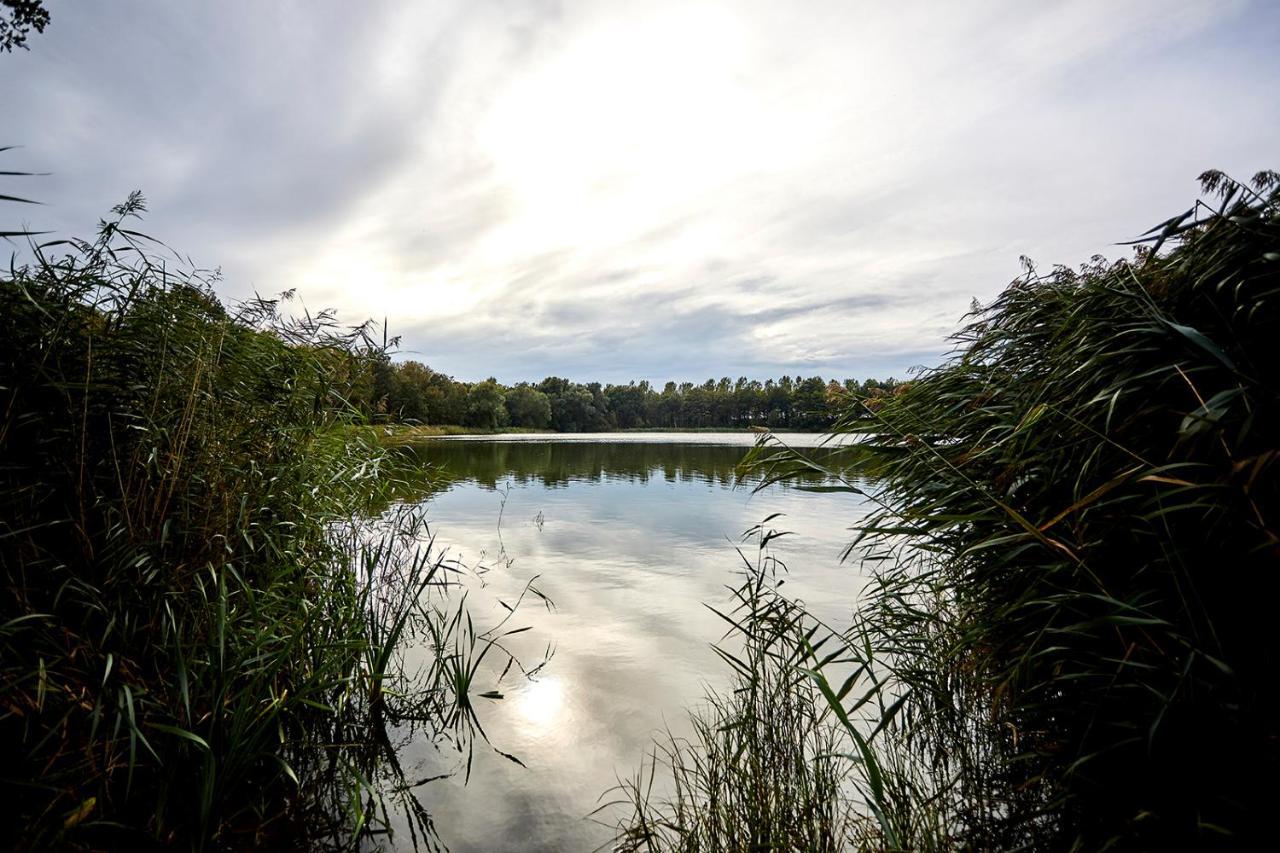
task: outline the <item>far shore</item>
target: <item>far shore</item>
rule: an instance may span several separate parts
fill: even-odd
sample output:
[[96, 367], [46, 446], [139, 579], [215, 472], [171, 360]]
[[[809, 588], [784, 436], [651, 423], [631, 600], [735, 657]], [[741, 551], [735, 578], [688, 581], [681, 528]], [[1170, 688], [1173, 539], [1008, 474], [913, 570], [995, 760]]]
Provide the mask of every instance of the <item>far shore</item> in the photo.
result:
[[[744, 427], [696, 427], [686, 428], [648, 427], [572, 432], [560, 432], [549, 428], [539, 429], [524, 427], [514, 427], [490, 429], [453, 425], [385, 424], [373, 427], [380, 442], [386, 445], [410, 444], [420, 440], [435, 438], [472, 436], [481, 437], [520, 434], [553, 434], [571, 436], [620, 433], [693, 433], [726, 433], [765, 434], [776, 430], [760, 426]], [[790, 433], [824, 434], [823, 430], [782, 428], [776, 431]]]

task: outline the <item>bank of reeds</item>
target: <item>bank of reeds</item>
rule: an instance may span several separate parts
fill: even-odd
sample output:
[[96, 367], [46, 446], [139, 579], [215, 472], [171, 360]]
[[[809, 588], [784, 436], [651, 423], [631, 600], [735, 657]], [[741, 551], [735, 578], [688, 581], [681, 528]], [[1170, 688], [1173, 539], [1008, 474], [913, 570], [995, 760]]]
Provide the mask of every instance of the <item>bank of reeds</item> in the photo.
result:
[[783, 850], [840, 851], [853, 837], [858, 816], [850, 790], [851, 758], [843, 754], [836, 717], [822, 702], [818, 687], [806, 671], [819, 663], [844, 662], [843, 650], [830, 631], [811, 619], [801, 607], [780, 592], [786, 569], [766, 547], [779, 534], [766, 526], [772, 518], [748, 532], [746, 538], [757, 546], [754, 555], [743, 554], [742, 582], [731, 589], [732, 607], [717, 610], [728, 629], [714, 649], [734, 674], [731, 688], [724, 692], [709, 691], [702, 706], [690, 714], [692, 733], [686, 737], [670, 733], [658, 740], [633, 777], [621, 781], [598, 812], [616, 821], [616, 851], [682, 851], [686, 853]]
[[[856, 402], [836, 429], [864, 438], [835, 452], [842, 465], [765, 439], [751, 460], [770, 482], [817, 471], [868, 507], [848, 551], [873, 577], [837, 655], [854, 677], [830, 681], [820, 654], [802, 662], [840, 722], [863, 820], [849, 846], [869, 850], [1042, 850], [1256, 849], [1271, 839], [1270, 808], [1280, 790], [1280, 694], [1275, 681], [1280, 647], [1271, 623], [1280, 585], [1280, 308], [1280, 175], [1264, 172], [1247, 185], [1207, 172], [1204, 200], [1149, 232], [1131, 260], [1028, 272], [991, 304], [975, 310], [949, 359], [883, 398]], [[725, 834], [695, 849], [807, 849], [800, 835], [761, 848]], [[637, 807], [629, 832], [674, 813], [653, 803]], [[682, 834], [651, 833], [654, 849], [681, 849]], [[687, 797], [698, 813], [671, 823], [697, 826], [711, 806]], [[705, 750], [725, 734], [711, 723], [699, 729]]]
[[348, 844], [385, 820], [394, 799], [410, 810], [413, 830], [430, 836], [430, 820], [408, 786], [378, 783], [395, 759], [387, 733], [418, 725], [438, 732], [453, 702], [441, 660], [432, 672], [403, 673], [397, 649], [407, 631], [450, 630], [448, 618], [424, 605], [424, 596], [446, 581], [447, 567], [421, 549], [419, 531], [387, 525], [372, 534], [352, 524], [387, 488], [386, 451], [355, 433], [333, 429], [350, 418], [347, 396], [375, 348], [361, 330], [340, 330], [328, 315], [288, 319], [274, 300], [224, 307], [203, 278], [130, 227], [143, 202], [135, 195], [92, 240], [47, 242], [0, 280], [0, 793], [3, 846], [84, 849], [171, 845], [201, 849]]
[[[1270, 624], [1280, 576], [1280, 480], [1276, 475], [1280, 452], [1280, 177], [1264, 172], [1248, 186], [1211, 172], [1202, 177], [1207, 199], [1152, 230], [1132, 260], [1029, 272], [971, 318], [950, 361], [842, 421], [841, 429], [868, 437], [849, 453], [874, 487], [879, 509], [860, 525], [854, 547], [877, 571], [878, 585], [861, 607], [862, 626], [905, 701], [892, 707], [902, 750], [932, 772], [931, 793], [913, 806], [938, 815], [942, 836], [893, 840], [904, 848], [946, 843], [971, 849], [1103, 849], [1246, 848], [1271, 835], [1267, 810], [1276, 797], [1280, 754], [1280, 695], [1275, 686], [1278, 644]], [[809, 464], [800, 454], [774, 448], [757, 456], [778, 475]]]

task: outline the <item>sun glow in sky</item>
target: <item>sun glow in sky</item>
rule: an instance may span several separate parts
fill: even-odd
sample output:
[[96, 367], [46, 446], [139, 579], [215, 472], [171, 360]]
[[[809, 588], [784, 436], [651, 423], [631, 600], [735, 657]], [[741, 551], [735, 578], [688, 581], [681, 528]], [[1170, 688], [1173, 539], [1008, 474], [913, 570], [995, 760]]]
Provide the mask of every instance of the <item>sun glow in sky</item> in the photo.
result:
[[133, 188], [151, 201], [145, 229], [224, 276], [220, 288], [228, 299], [295, 288], [308, 308], [334, 307], [348, 321], [385, 318], [409, 356], [463, 379], [535, 380], [552, 373], [583, 380], [699, 380], [719, 375], [888, 375], [936, 362], [972, 299], [989, 300], [1019, 271], [1019, 256], [1076, 265], [1190, 205], [1199, 171], [1219, 167], [1242, 177], [1273, 167], [1280, 135], [1280, 7], [1268, 2], [896, 2], [501, 2], [371, 3], [354, 17], [346, 4], [228, 2], [200, 7], [136, 0], [103, 6], [52, 1], [53, 24], [29, 52], [0, 58], [4, 143], [25, 145], [5, 167], [53, 172], [33, 191], [46, 206], [21, 212], [30, 225], [81, 235]]

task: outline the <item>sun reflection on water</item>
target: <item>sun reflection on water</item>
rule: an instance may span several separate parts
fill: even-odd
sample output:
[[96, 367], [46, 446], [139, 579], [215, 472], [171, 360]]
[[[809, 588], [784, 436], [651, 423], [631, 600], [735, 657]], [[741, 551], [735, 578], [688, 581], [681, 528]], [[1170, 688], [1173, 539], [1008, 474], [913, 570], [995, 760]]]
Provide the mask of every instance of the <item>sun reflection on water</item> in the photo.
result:
[[565, 689], [560, 679], [553, 677], [544, 677], [528, 683], [519, 695], [516, 705], [518, 713], [529, 726], [541, 732], [552, 728], [559, 722], [564, 710], [565, 700]]

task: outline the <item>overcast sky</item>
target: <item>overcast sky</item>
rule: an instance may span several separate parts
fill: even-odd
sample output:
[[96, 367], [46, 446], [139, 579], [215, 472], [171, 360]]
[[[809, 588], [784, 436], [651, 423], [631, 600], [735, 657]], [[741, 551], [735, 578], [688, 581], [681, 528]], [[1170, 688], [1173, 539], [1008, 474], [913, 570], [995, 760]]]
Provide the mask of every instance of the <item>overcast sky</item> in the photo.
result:
[[83, 235], [132, 189], [142, 189], [151, 205], [144, 229], [225, 275], [220, 290], [228, 299], [295, 288], [309, 308], [335, 307], [346, 320], [387, 317], [404, 354], [463, 379], [697, 380], [724, 375], [902, 376], [910, 366], [936, 363], [972, 299], [989, 300], [1018, 273], [1021, 254], [1045, 266], [1122, 253], [1116, 245], [1190, 205], [1201, 170], [1218, 167], [1241, 177], [1280, 166], [1280, 3], [1264, 2], [676, 2], [70, 2], [51, 1], [52, 26], [24, 52], [0, 56], [0, 143], [25, 146], [3, 154], [0, 168], [53, 172], [20, 184], [43, 208], [4, 206], [5, 222]]

